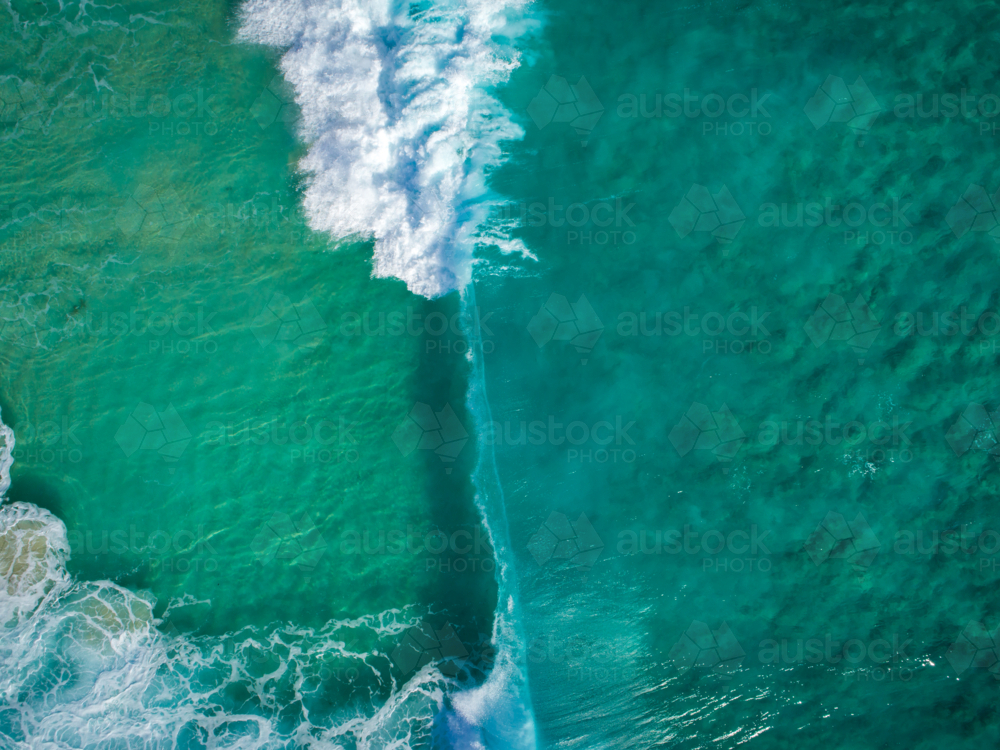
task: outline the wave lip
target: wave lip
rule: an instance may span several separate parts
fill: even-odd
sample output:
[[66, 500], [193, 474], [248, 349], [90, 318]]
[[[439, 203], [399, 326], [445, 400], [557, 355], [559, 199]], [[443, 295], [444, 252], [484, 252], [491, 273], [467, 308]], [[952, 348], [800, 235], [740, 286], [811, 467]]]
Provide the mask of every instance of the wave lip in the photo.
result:
[[507, 79], [519, 60], [512, 45], [495, 41], [499, 34], [514, 36], [512, 24], [526, 0], [454, 0], [422, 5], [377, 0], [368, 3], [361, 0], [250, 0], [243, 6], [240, 33], [242, 40], [289, 48], [280, 63], [286, 80], [293, 85], [302, 115], [302, 129], [311, 147], [299, 166], [310, 176], [304, 202], [310, 226], [337, 237], [375, 237], [374, 276], [401, 278], [411, 291], [431, 298], [464, 287], [471, 281], [472, 253], [478, 241], [497, 245], [506, 252], [528, 252], [520, 242], [504, 237], [487, 237], [479, 231], [498, 201], [487, 186], [488, 172], [502, 161], [501, 141], [523, 138], [523, 131], [489, 89]]

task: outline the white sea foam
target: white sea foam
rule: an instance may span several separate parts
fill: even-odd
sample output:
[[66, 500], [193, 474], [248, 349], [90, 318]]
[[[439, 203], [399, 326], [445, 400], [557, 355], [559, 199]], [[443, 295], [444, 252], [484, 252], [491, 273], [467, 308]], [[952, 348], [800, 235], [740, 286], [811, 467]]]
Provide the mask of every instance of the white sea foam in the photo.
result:
[[15, 503], [0, 506], [0, 628], [12, 627], [32, 613], [46, 597], [64, 587], [69, 579], [65, 569], [65, 563], [69, 556], [69, 546], [64, 525], [50, 513], [27, 503]]
[[508, 614], [498, 610], [495, 616], [493, 643], [497, 645], [497, 660], [486, 681], [481, 685], [456, 694], [452, 700], [456, 713], [449, 718], [449, 733], [454, 747], [466, 747], [485, 750], [488, 746], [483, 740], [484, 735], [498, 739], [501, 747], [521, 749], [535, 747], [535, 727], [523, 672], [518, 662], [519, 652], [519, 639]]
[[506, 40], [516, 37], [525, 0], [453, 0], [431, 3], [394, 2], [390, 0], [250, 0], [242, 7], [241, 39], [288, 48], [281, 65], [285, 79], [293, 85], [309, 150], [300, 167], [310, 176], [304, 204], [312, 228], [338, 237], [375, 237], [374, 275], [404, 279], [411, 291], [431, 297], [465, 287], [471, 277], [472, 253], [477, 243], [496, 245], [506, 252], [527, 251], [518, 241], [483, 226], [497, 201], [487, 185], [488, 172], [502, 161], [501, 141], [522, 138], [523, 132], [491, 91], [517, 66], [517, 51]]
[[0, 500], [1, 502], [10, 485], [10, 469], [14, 462], [13, 455], [15, 447], [15, 435], [12, 428], [0, 422]]

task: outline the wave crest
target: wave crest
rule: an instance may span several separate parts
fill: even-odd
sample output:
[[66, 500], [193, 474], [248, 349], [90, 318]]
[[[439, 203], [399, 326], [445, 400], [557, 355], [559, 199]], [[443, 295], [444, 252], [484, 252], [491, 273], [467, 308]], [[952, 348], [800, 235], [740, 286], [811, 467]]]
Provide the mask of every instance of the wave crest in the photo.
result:
[[487, 184], [488, 173], [502, 161], [501, 141], [523, 138], [523, 132], [491, 91], [518, 66], [517, 50], [496, 40], [502, 33], [510, 37], [525, 0], [475, 0], [418, 5], [342, 0], [314, 3], [303, 0], [250, 0], [243, 6], [240, 36], [243, 40], [288, 48], [280, 64], [286, 80], [294, 86], [309, 150], [300, 167], [311, 177], [304, 202], [311, 227], [338, 237], [375, 237], [374, 276], [401, 278], [411, 291], [431, 298], [465, 286], [471, 280], [472, 254], [477, 242], [496, 245], [506, 252], [528, 252], [519, 241], [479, 231], [498, 201]]

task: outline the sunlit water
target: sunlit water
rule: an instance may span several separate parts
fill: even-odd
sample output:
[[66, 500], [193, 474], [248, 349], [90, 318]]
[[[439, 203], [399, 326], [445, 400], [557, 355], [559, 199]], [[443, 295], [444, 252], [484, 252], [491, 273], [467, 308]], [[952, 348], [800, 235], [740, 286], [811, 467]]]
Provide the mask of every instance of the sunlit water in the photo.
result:
[[0, 328], [6, 500], [0, 511], [1, 747], [803, 747], [978, 747], [995, 741], [999, 524], [994, 511], [1000, 399], [991, 384], [1000, 320], [997, 304], [994, 19], [986, 6], [700, 5], [284, 3], [158, 7], [11, 3], [0, 10]]

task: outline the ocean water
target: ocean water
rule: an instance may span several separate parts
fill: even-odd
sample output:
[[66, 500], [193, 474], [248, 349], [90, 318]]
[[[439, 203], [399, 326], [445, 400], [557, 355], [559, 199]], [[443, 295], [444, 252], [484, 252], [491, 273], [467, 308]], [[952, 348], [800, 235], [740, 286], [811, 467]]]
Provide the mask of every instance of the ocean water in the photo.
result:
[[1000, 397], [991, 384], [1000, 333], [1000, 184], [993, 173], [998, 99], [995, 12], [983, 4], [648, 3], [275, 1], [99, 4], [6, 1], [0, 14], [0, 748], [260, 748], [981, 747], [998, 741], [1000, 521], [995, 511], [1000, 443]]

